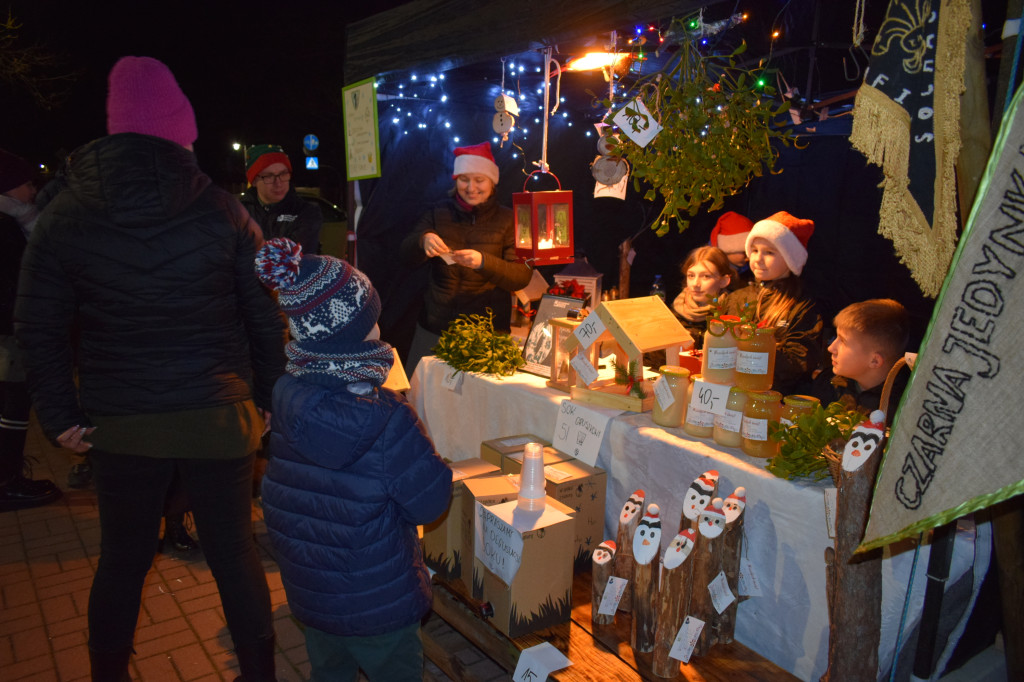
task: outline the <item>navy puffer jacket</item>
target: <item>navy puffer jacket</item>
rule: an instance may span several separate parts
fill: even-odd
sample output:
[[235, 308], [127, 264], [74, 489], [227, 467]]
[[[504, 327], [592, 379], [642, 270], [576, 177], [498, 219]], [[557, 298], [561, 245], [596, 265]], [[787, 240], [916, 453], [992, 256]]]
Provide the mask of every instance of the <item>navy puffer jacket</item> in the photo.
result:
[[350, 392], [339, 379], [323, 375], [303, 375], [300, 379], [286, 373], [274, 387], [270, 459], [263, 482], [264, 517], [275, 552], [291, 611], [304, 624], [340, 636], [370, 636], [390, 632], [420, 620], [430, 608], [431, 590], [415, 526], [436, 520], [446, 509], [451, 495], [451, 471], [436, 453], [417, 416], [401, 394], [382, 388], [363, 396]]

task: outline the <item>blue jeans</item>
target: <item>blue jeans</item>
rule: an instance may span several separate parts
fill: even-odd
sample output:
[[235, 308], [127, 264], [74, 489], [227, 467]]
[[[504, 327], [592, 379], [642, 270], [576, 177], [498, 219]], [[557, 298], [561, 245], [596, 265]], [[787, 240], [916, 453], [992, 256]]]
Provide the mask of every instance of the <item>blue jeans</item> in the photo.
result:
[[423, 678], [423, 651], [420, 636], [420, 624], [417, 622], [393, 632], [380, 635], [363, 637], [333, 635], [305, 625], [305, 634], [307, 651], [311, 665], [311, 682], [354, 682], [361, 668], [370, 682], [421, 682]]
[[88, 614], [90, 648], [99, 652], [120, 652], [132, 647], [144, 583], [158, 547], [158, 536], [167, 492], [177, 472], [189, 500], [206, 559], [217, 584], [227, 624], [235, 645], [251, 645], [273, 635], [270, 594], [253, 536], [251, 516], [252, 456], [225, 460], [167, 459], [109, 453], [93, 450], [88, 453], [93, 467], [101, 527], [101, 552], [90, 595]]

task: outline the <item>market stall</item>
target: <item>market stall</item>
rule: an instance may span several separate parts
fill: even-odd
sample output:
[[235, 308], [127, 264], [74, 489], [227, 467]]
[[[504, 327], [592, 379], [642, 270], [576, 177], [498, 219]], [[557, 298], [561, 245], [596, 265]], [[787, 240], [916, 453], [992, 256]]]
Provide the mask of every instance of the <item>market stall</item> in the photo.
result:
[[[716, 468], [720, 475], [720, 490], [730, 491], [741, 485], [747, 490], [745, 555], [753, 565], [762, 595], [740, 602], [736, 628], [736, 640], [804, 680], [816, 679], [827, 669], [828, 613], [826, 601], [824, 551], [830, 545], [825, 506], [827, 484], [779, 479], [765, 471], [763, 461], [748, 457], [735, 449], [718, 447], [709, 441], [692, 439], [679, 429], [664, 429], [653, 424], [649, 413], [623, 413], [608, 422], [596, 463], [609, 472], [605, 521], [606, 537], [614, 538], [619, 507], [631, 492], [641, 487], [663, 509], [662, 518], [679, 520], [686, 486], [703, 471]], [[454, 461], [480, 456], [481, 442], [526, 432], [551, 440], [565, 393], [548, 388], [542, 378], [520, 372], [504, 378], [464, 373], [457, 385], [446, 381], [449, 367], [435, 358], [424, 358], [411, 379], [410, 399], [425, 423], [439, 453]], [[913, 558], [910, 550], [883, 562], [883, 622], [879, 660], [884, 670], [891, 659]], [[960, 533], [954, 575], [985, 574], [992, 532], [981, 526], [976, 534], [969, 526]], [[923, 573], [918, 578], [911, 611], [919, 613]], [[969, 593], [957, 610], [962, 613], [972, 600]], [[923, 556], [917, 563], [921, 574], [927, 562]]]

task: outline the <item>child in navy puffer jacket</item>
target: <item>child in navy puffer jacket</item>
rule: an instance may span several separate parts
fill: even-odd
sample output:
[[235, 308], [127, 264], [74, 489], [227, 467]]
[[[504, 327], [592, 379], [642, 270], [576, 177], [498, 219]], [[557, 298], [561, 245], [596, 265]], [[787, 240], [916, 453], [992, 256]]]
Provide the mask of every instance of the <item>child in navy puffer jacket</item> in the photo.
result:
[[446, 510], [451, 494], [451, 471], [436, 453], [414, 410], [399, 393], [381, 387], [393, 363], [393, 349], [378, 338], [379, 297], [366, 276], [345, 262], [328, 256], [303, 255], [300, 247], [286, 238], [270, 239], [257, 255], [256, 270], [262, 281], [278, 292], [280, 308], [287, 315], [293, 340], [287, 345], [287, 373], [275, 384], [268, 467], [263, 482], [263, 504], [266, 522], [292, 613], [304, 624], [313, 680], [356, 680], [360, 667], [370, 680], [422, 680], [423, 655], [419, 637], [419, 622], [430, 609], [431, 591], [415, 526], [433, 521]]

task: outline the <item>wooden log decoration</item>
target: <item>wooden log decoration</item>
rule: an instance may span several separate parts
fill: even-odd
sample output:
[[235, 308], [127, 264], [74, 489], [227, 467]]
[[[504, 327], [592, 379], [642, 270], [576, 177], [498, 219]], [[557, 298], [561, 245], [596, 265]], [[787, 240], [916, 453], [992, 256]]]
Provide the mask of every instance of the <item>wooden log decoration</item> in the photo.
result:
[[821, 680], [827, 682], [874, 680], [878, 664], [877, 656], [881, 624], [881, 549], [853, 555], [863, 536], [867, 521], [872, 493], [881, 459], [880, 452], [885, 436], [885, 414], [877, 409], [869, 418], [854, 429], [844, 449], [841, 469], [837, 483], [836, 533], [835, 552], [828, 570], [830, 623], [829, 636], [828, 667]]
[[642, 489], [637, 489], [629, 498], [624, 505], [620, 514], [616, 542], [617, 550], [614, 561], [614, 570], [612, 574], [628, 581], [619, 604], [619, 611], [630, 612], [632, 608], [633, 576], [634, 565], [632, 548], [633, 536], [641, 517], [641, 513], [644, 507], [645, 493]]
[[610, 578], [613, 574], [614, 562], [616, 551], [616, 542], [609, 540], [605, 540], [592, 552], [592, 624], [597, 625], [608, 625], [614, 623], [614, 614], [599, 614], [599, 608]]
[[[723, 568], [728, 584], [734, 595], [739, 594], [739, 576], [742, 551], [743, 523], [743, 513], [746, 503], [746, 491], [744, 487], [739, 487], [723, 501], [723, 510], [726, 520], [726, 525], [724, 533]], [[734, 641], [734, 635], [739, 598], [737, 598], [718, 617], [718, 642], [727, 643]]]
[[693, 567], [689, 615], [693, 615], [705, 623], [693, 652], [697, 656], [705, 655], [718, 640], [718, 614], [712, 601], [708, 587], [722, 569], [722, 560], [724, 548], [724, 540], [722, 536], [726, 523], [725, 515], [722, 510], [723, 502], [721, 498], [715, 498], [701, 513], [698, 519], [698, 531], [704, 542], [698, 544], [693, 553]]
[[632, 614], [631, 645], [635, 652], [652, 652], [655, 644], [656, 606], [658, 591], [658, 576], [661, 530], [660, 509], [658, 505], [653, 503], [647, 506], [647, 511], [639, 522], [632, 541], [632, 550], [634, 562], [634, 582]]
[[710, 470], [703, 473], [691, 483], [684, 497], [682, 516], [679, 525], [680, 529], [691, 527], [696, 528], [698, 517], [716, 495], [719, 478], [718, 470]]
[[687, 528], [675, 536], [665, 551], [661, 566], [655, 634], [655, 646], [652, 664], [652, 673], [658, 677], [671, 679], [678, 676], [680, 661], [669, 656], [677, 633], [682, 625], [689, 598], [689, 564], [685, 563], [695, 545], [696, 533], [692, 528]]

